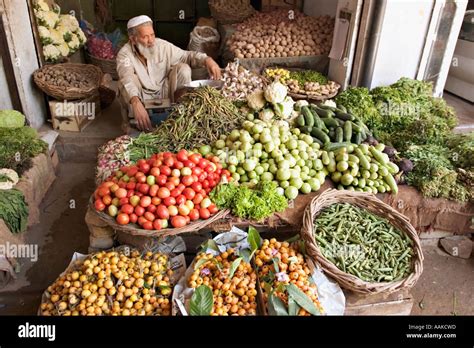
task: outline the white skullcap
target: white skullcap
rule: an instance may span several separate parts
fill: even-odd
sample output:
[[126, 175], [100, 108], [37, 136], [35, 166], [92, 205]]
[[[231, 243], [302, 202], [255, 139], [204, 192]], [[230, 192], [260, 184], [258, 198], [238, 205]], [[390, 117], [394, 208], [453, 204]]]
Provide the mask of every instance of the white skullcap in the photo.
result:
[[136, 27], [140, 25], [148, 22], [152, 22], [152, 20], [149, 16], [145, 15], [139, 15], [141, 16], [137, 16], [130, 19], [127, 24], [127, 29], [130, 29]]

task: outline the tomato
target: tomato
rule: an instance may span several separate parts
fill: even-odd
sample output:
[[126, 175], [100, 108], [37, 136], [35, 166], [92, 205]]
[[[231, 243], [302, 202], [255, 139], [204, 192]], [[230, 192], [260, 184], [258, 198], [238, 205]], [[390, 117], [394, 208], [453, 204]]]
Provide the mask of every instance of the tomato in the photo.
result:
[[149, 186], [150, 184], [150, 186], [155, 184], [155, 176], [151, 175], [149, 175], [148, 177], [147, 175], [146, 182]]
[[212, 201], [207, 197], [205, 198], [201, 201], [200, 206], [202, 208], [208, 208], [212, 203]]
[[142, 164], [147, 163], [145, 159], [141, 159], [137, 161], [136, 164], [137, 167], [140, 167]]
[[115, 193], [115, 196], [120, 199], [123, 198], [127, 197], [127, 190], [123, 188], [119, 188]]
[[198, 165], [201, 169], [205, 169], [209, 164], [209, 163], [210, 162], [205, 159], [201, 158], [199, 161]]
[[119, 181], [118, 185], [119, 185], [120, 188], [124, 188], [125, 190], [127, 183], [123, 182], [124, 181]]
[[216, 169], [215, 166], [215, 164], [211, 165], [209, 165], [205, 167], [205, 171], [208, 173], [214, 173]]
[[177, 205], [178, 205], [182, 204], [186, 202], [186, 198], [185, 196], [181, 194], [181, 196], [180, 194], [177, 198], [176, 196], [176, 201]]
[[174, 177], [180, 177], [181, 175], [181, 173], [179, 169], [173, 169], [171, 173], [171, 176]]
[[170, 196], [175, 198], [181, 194], [180, 190], [178, 188], [174, 188], [176, 189], [171, 190], [170, 194], [172, 195]]
[[143, 216], [143, 215], [145, 212], [145, 208], [144, 208], [141, 206], [136, 206], [134, 210], [134, 212], [138, 217]]
[[148, 194], [150, 186], [147, 184], [142, 184], [139, 189], [139, 193], [140, 192], [145, 195]]
[[119, 201], [119, 205], [122, 206], [129, 203], [129, 198], [125, 197], [123, 199], [122, 197]]
[[170, 152], [163, 152], [162, 155], [164, 159], [167, 158], [175, 156]]
[[141, 176], [136, 177], [138, 183], [146, 183], [147, 181], [147, 177], [145, 175], [141, 175]]
[[171, 182], [175, 187], [179, 185], [180, 183], [180, 178], [178, 177], [169, 177], [168, 180], [168, 182]]
[[130, 177], [126, 175], [122, 177], [121, 180], [127, 183], [128, 182], [130, 181]]
[[194, 182], [191, 186], [192, 189], [196, 192], [200, 191], [202, 188], [202, 184], [198, 182]]
[[153, 213], [149, 212], [145, 212], [144, 217], [149, 221], [154, 221], [155, 219], [155, 217]]
[[154, 184], [152, 185], [151, 185], [148, 193], [150, 197], [155, 197], [157, 195], [159, 188], [159, 186], [155, 184]]
[[161, 187], [158, 191], [158, 193], [157, 194], [160, 199], [164, 199], [169, 197], [170, 195], [170, 191], [169, 189], [165, 187]]
[[142, 229], [149, 230], [153, 230], [153, 223], [150, 221], [146, 221], [147, 222], [144, 222], [142, 227], [144, 228]]
[[209, 186], [210, 188], [214, 188], [216, 186], [216, 182], [215, 181], [211, 179], [210, 181], [209, 179]]
[[226, 175], [224, 176], [229, 177], [231, 176], [230, 172], [226, 169], [225, 169], [223, 170], [222, 171], [222, 175]]
[[143, 226], [145, 222], [149, 221], [143, 216], [139, 217], [138, 218], [138, 225]]
[[177, 156], [176, 156], [179, 161], [184, 161], [188, 160], [188, 152], [184, 149], [183, 149], [178, 152]]
[[143, 193], [139, 192], [137, 192], [136, 194], [140, 199], [143, 195]]
[[192, 169], [196, 168], [196, 164], [193, 162], [189, 160], [183, 162], [184, 167], [187, 167]]
[[153, 229], [156, 230], [161, 230], [162, 228], [162, 220], [157, 219], [153, 221]]
[[131, 177], [135, 176], [138, 171], [138, 168], [135, 166], [133, 166], [127, 171], [126, 176]]
[[135, 189], [137, 184], [134, 182], [130, 182], [126, 184], [126, 188], [129, 190], [133, 190]]
[[159, 175], [156, 179], [156, 184], [157, 184], [161, 187], [163, 187], [167, 181], [167, 177], [166, 176], [161, 174], [162, 175]]
[[187, 215], [186, 217], [185, 215], [186, 223], [187, 224], [189, 224], [191, 220], [190, 219], [189, 215]]
[[151, 203], [151, 197], [147, 196], [143, 196], [140, 201], [140, 206], [144, 207], [144, 208], [148, 207]]
[[192, 155], [188, 156], [189, 160], [195, 164], [199, 164], [201, 157], [201, 155], [197, 153], [193, 153]]
[[210, 214], [209, 210], [205, 208], [201, 208], [200, 210], [199, 208], [199, 214], [201, 219], [205, 219], [203, 220], [209, 219], [210, 215]]
[[175, 159], [172, 157], [167, 157], [169, 158], [165, 158], [163, 162], [165, 166], [172, 167], [173, 167], [174, 163], [175, 163]]
[[168, 207], [168, 211], [170, 216], [173, 217], [178, 215], [178, 208], [174, 205]]
[[171, 220], [171, 224], [174, 228], [178, 228], [183, 227], [186, 225], [186, 219], [184, 217], [180, 216], [174, 216]]
[[120, 202], [120, 200], [116, 197], [112, 199], [111, 204], [115, 206], [119, 206]]
[[222, 169], [222, 165], [220, 163], [216, 163], [217, 171], [221, 171]]
[[183, 178], [182, 176], [181, 183], [184, 184], [186, 186], [191, 186], [194, 182], [194, 178], [193, 180], [192, 176], [184, 176]]
[[161, 220], [162, 224], [162, 228], [164, 229], [168, 228], [169, 224], [168, 219], [163, 219]]
[[190, 211], [190, 209], [184, 204], [180, 204], [178, 208], [178, 211], [181, 216], [185, 216], [189, 215]]
[[207, 190], [203, 189], [198, 193], [202, 193], [200, 194], [204, 197], [202, 198], [206, 197], [206, 191]]
[[192, 174], [192, 169], [188, 167], [185, 167], [181, 169], [181, 175], [184, 176], [192, 175], [193, 173]]
[[115, 182], [114, 184], [109, 187], [111, 188], [109, 188], [112, 193], [115, 193], [119, 188], [119, 187]]
[[174, 168], [178, 170], [181, 170], [184, 166], [183, 162], [177, 161], [174, 164]]
[[164, 186], [166, 188], [170, 191], [174, 189], [175, 187], [175, 186], [172, 182], [168, 181]]
[[132, 206], [136, 206], [138, 205], [140, 201], [140, 197], [137, 195], [133, 195], [135, 196], [130, 197], [130, 203]]
[[187, 187], [189, 188], [187, 188], [183, 191], [183, 195], [185, 196], [187, 200], [192, 200], [195, 196], [195, 191], [191, 188]]
[[205, 189], [209, 188], [210, 184], [209, 186], [209, 182], [208, 180], [204, 180], [202, 183], [202, 188]]
[[129, 198], [133, 196], [135, 192], [134, 190], [128, 190], [127, 193], [127, 197]]
[[176, 188], [181, 192], [179, 193], [182, 193], [186, 187], [186, 186], [180, 183]]
[[176, 204], [176, 199], [173, 197], [168, 197], [163, 200], [163, 201], [166, 206], [168, 206], [168, 207]]
[[130, 223], [136, 223], [138, 219], [138, 217], [134, 212], [132, 215], [131, 213], [129, 217]]
[[192, 168], [192, 171], [193, 175], [197, 175], [199, 177], [202, 173], [202, 169], [199, 167], [194, 167], [196, 168]]
[[152, 164], [153, 167], [160, 167], [162, 165], [162, 161], [159, 159], [155, 159]]
[[125, 225], [129, 223], [130, 221], [129, 215], [125, 214], [126, 213], [121, 213], [120, 215], [119, 213], [116, 219], [117, 223], [121, 225]]
[[101, 199], [98, 199], [96, 200], [94, 205], [95, 205], [96, 210], [101, 211], [105, 210], [106, 206]]
[[123, 175], [124, 174], [127, 173], [130, 168], [129, 166], [122, 166], [120, 169], [120, 173], [121, 171]]
[[157, 216], [161, 219], [168, 219], [169, 217], [169, 213], [168, 208], [164, 205], [162, 204], [158, 206], [156, 212]]
[[194, 198], [193, 201], [194, 204], [196, 205], [200, 204], [203, 199], [203, 195], [201, 193], [197, 193]]
[[198, 209], [192, 209], [189, 214], [188, 216], [189, 216], [191, 221], [193, 221], [198, 220], [200, 216], [199, 211]]
[[150, 170], [150, 164], [146, 163], [144, 163], [139, 166], [141, 172], [145, 173], [146, 175]]
[[103, 203], [107, 206], [111, 205], [112, 201], [112, 197], [110, 195], [106, 195], [103, 197], [102, 198]]
[[133, 206], [129, 204], [126, 204], [121, 207], [121, 212], [127, 214], [132, 214], [134, 212], [134, 208]]
[[171, 171], [170, 167], [166, 166], [167, 165], [163, 165], [159, 167], [161, 175], [170, 176], [171, 172]]
[[152, 199], [151, 203], [156, 206], [160, 205], [161, 203], [161, 199], [157, 197], [152, 197]]
[[157, 208], [155, 205], [151, 204], [146, 208], [146, 211], [153, 213], [155, 213]]
[[149, 174], [155, 177], [155, 178], [159, 176], [161, 173], [160, 174], [160, 169], [157, 167], [152, 167]]
[[208, 207], [208, 209], [211, 215], [213, 215], [218, 212], [218, 210], [217, 206], [213, 203]]
[[198, 177], [198, 181], [202, 183], [207, 177], [207, 173], [205, 172], [201, 173]]

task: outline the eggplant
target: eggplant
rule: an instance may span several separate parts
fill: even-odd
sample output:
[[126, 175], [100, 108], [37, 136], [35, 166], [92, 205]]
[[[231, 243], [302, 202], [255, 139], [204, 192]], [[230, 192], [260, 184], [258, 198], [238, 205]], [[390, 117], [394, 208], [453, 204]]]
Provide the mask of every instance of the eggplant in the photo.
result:
[[414, 166], [412, 161], [408, 159], [404, 158], [397, 163], [397, 164], [401, 172], [408, 173], [412, 171]]
[[390, 159], [394, 158], [397, 153], [397, 152], [395, 148], [390, 146], [385, 146], [385, 147], [383, 151], [385, 153], [389, 156]]

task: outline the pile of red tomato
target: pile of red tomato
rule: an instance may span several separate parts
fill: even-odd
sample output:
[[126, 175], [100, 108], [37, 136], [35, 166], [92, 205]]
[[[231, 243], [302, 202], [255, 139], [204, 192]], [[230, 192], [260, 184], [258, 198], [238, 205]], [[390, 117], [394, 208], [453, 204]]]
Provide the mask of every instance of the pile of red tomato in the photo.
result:
[[179, 228], [199, 219], [205, 220], [216, 213], [218, 209], [208, 196], [209, 192], [218, 184], [222, 176], [226, 176], [229, 181], [231, 177], [230, 172], [222, 168], [218, 158], [214, 156], [203, 157], [198, 153], [193, 153], [182, 150], [175, 154], [168, 152], [156, 154], [146, 160], [140, 160], [134, 165], [123, 167], [99, 186], [94, 193], [96, 210], [106, 212], [111, 216], [115, 218], [118, 224], [124, 225], [135, 222], [145, 230], [158, 230], [170, 227]]

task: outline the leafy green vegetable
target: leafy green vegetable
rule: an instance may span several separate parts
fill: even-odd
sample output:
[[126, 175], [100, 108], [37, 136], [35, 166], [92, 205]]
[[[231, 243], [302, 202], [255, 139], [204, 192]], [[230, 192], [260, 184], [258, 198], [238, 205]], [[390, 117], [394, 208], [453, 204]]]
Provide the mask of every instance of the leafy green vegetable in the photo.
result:
[[324, 85], [328, 84], [328, 79], [322, 74], [316, 71], [312, 70], [301, 70], [297, 71], [290, 71], [290, 79], [292, 79], [296, 80], [301, 88], [304, 88], [304, 84], [307, 82], [316, 82], [320, 84], [320, 85]]
[[197, 287], [195, 291], [192, 296], [190, 303], [190, 316], [206, 316], [210, 315], [213, 307], [214, 302], [211, 288], [205, 285], [200, 285], [202, 286]]
[[25, 124], [25, 116], [21, 113], [15, 110], [0, 110], [0, 128], [19, 128], [24, 126]]
[[251, 218], [257, 220], [261, 220], [270, 216], [275, 212], [280, 212], [286, 209], [288, 203], [286, 198], [278, 193], [274, 182], [261, 182], [253, 189], [242, 185], [238, 186], [234, 184], [220, 184], [211, 192], [210, 197], [215, 204], [220, 208], [227, 208], [232, 209], [232, 213], [237, 216], [243, 218]]
[[10, 190], [0, 190], [0, 219], [3, 219], [5, 223], [11, 232], [15, 234], [20, 233], [26, 231], [29, 213], [27, 204], [26, 204], [24, 196], [22, 192], [16, 189], [12, 189]]

